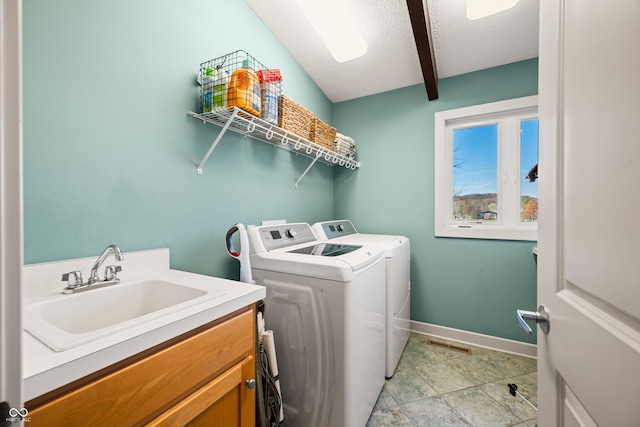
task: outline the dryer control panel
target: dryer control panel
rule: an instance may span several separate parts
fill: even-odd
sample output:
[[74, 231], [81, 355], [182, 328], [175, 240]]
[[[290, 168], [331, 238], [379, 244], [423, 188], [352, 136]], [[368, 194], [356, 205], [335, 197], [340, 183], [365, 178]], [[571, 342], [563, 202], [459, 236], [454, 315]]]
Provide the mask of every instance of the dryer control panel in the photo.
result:
[[337, 220], [335, 221], [330, 221], [321, 223], [323, 232], [327, 239], [331, 239], [339, 237], [358, 233], [350, 220]]
[[306, 223], [293, 223], [291, 224], [283, 224], [271, 226], [263, 226], [259, 228], [260, 237], [264, 246], [267, 251], [300, 244], [302, 243], [318, 241], [313, 233], [310, 225]]

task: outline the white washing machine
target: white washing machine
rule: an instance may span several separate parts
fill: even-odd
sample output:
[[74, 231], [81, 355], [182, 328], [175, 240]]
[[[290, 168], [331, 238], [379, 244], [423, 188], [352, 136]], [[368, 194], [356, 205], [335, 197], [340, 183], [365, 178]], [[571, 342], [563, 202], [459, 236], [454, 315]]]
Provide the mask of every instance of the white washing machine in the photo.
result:
[[386, 303], [385, 316], [385, 377], [391, 378], [397, 366], [410, 335], [410, 242], [408, 238], [403, 236], [368, 234], [358, 233], [350, 220], [337, 220], [317, 223], [312, 226], [313, 233], [321, 240], [344, 244], [375, 245], [384, 248], [386, 261], [385, 278], [386, 287], [385, 296]]
[[286, 427], [361, 427], [365, 426], [384, 383], [384, 252], [377, 246], [337, 244], [318, 241], [307, 223], [264, 226], [249, 226], [248, 233], [251, 249], [250, 261], [253, 278], [256, 284], [266, 286], [265, 318], [266, 328], [274, 331]]

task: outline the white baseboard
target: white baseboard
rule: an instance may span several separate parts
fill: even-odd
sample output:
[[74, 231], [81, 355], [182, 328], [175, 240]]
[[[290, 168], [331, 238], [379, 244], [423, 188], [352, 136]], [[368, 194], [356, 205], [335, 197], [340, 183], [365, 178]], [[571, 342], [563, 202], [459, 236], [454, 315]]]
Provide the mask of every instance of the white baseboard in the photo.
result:
[[425, 323], [411, 320], [411, 331], [417, 333], [431, 336], [437, 338], [453, 341], [474, 346], [507, 353], [532, 358], [537, 358], [537, 345], [518, 341], [505, 339], [457, 329]]

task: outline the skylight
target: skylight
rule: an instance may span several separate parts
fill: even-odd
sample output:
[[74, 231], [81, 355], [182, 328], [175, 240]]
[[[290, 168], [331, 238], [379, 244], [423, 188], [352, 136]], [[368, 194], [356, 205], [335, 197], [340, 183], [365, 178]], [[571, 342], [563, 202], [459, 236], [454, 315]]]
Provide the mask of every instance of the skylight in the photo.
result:
[[466, 10], [467, 18], [471, 20], [476, 20], [508, 10], [517, 4], [519, 0], [467, 0], [467, 6]]
[[366, 53], [367, 49], [366, 43], [351, 12], [343, 0], [296, 0], [304, 13], [326, 46], [333, 57], [338, 62], [345, 62], [362, 56]]

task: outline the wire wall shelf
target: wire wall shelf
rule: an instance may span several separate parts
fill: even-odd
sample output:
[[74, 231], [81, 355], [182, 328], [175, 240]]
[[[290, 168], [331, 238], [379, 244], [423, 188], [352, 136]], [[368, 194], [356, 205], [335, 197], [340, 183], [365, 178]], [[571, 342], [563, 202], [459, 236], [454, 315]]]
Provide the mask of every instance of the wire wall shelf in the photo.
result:
[[267, 143], [279, 148], [287, 150], [311, 159], [312, 161], [295, 183], [295, 188], [311, 168], [318, 161], [330, 166], [337, 165], [348, 169], [355, 170], [361, 166], [360, 162], [312, 142], [307, 139], [287, 131], [275, 125], [250, 114], [234, 106], [233, 110], [216, 111], [205, 113], [187, 112], [193, 117], [201, 120], [205, 123], [210, 123], [218, 126], [222, 129], [197, 167], [197, 173], [202, 174], [204, 165], [224, 135], [227, 130]]

